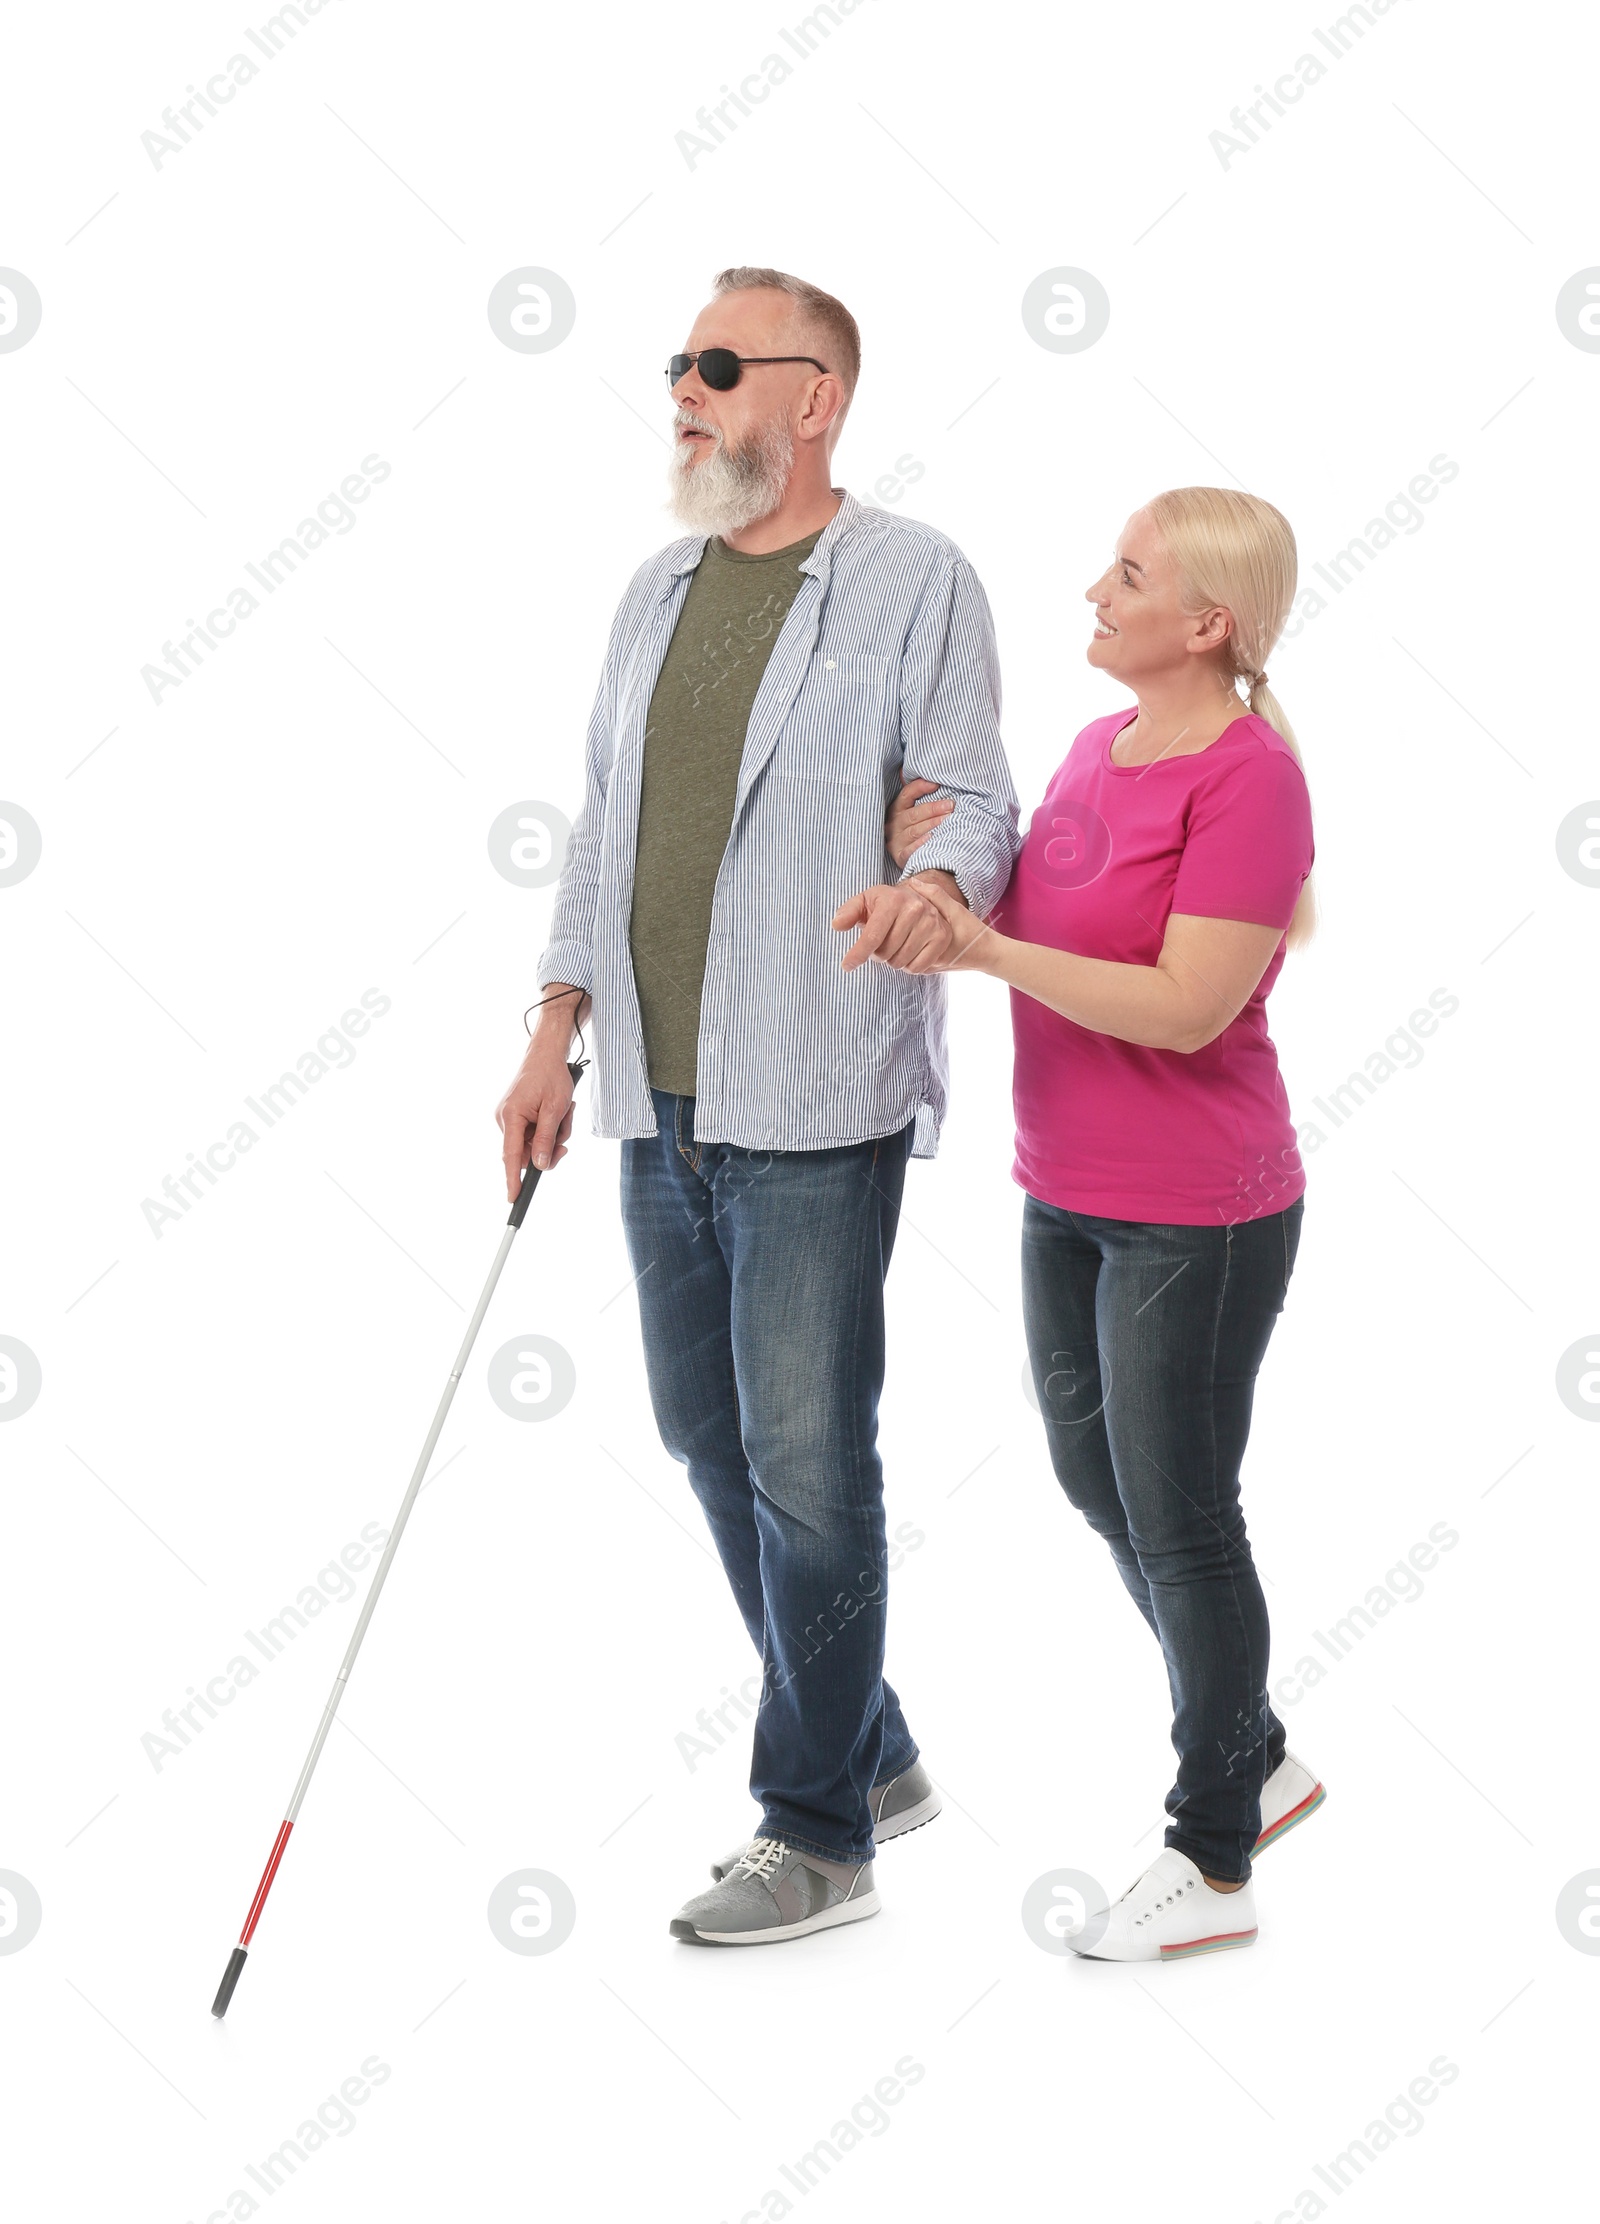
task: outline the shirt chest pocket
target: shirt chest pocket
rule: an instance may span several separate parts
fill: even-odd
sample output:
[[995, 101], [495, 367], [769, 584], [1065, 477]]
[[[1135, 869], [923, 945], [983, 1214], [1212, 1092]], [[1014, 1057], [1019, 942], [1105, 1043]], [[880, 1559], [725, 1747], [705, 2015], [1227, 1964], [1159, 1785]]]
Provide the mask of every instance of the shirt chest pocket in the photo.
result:
[[899, 665], [895, 659], [867, 654], [819, 651], [813, 655], [782, 726], [770, 769], [778, 780], [824, 781], [871, 786], [882, 792], [887, 767], [899, 761]]

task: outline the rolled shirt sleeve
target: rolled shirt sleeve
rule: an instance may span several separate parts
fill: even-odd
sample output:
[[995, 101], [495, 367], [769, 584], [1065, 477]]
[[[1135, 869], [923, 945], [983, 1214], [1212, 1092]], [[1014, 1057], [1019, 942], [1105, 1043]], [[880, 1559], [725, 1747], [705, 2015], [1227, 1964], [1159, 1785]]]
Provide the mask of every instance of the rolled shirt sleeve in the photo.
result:
[[902, 665], [901, 714], [903, 777], [932, 780], [956, 806], [911, 857], [901, 877], [937, 868], [951, 871], [974, 913], [985, 916], [1006, 888], [1021, 844], [1018, 832], [1019, 807], [1000, 734], [1001, 692], [997, 649], [988, 599], [971, 565], [959, 555], [925, 597], [909, 631]]

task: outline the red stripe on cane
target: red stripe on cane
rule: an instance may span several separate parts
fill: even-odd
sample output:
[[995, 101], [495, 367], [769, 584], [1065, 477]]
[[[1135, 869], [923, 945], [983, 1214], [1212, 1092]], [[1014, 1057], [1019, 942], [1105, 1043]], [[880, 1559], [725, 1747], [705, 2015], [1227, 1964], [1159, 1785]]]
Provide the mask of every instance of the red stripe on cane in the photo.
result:
[[294, 1824], [286, 1819], [281, 1826], [270, 1857], [259, 1883], [239, 1941], [240, 1945], [248, 1947]]

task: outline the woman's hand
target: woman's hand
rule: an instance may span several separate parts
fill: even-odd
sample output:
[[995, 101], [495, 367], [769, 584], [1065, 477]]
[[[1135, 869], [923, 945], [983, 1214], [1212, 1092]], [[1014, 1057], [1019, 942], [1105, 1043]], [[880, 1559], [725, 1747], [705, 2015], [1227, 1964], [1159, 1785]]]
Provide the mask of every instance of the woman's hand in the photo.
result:
[[880, 884], [859, 893], [838, 908], [830, 921], [836, 932], [862, 929], [841, 959], [842, 970], [852, 970], [872, 959], [905, 971], [930, 971], [937, 967], [916, 962], [946, 947], [947, 931], [943, 916], [933, 900], [933, 882], [930, 876], [914, 876], [895, 885]]
[[931, 870], [897, 884], [864, 891], [839, 908], [831, 923], [841, 932], [857, 926], [863, 930], [841, 962], [847, 971], [871, 958], [915, 975], [962, 969], [977, 970], [998, 947], [1001, 938], [972, 915], [961, 898], [943, 885], [942, 876]]
[[896, 865], [903, 869], [911, 856], [954, 808], [954, 800], [935, 796], [937, 783], [913, 776], [902, 784], [887, 816], [885, 832], [885, 844]]
[[899, 968], [917, 974], [959, 970], [985, 970], [1002, 939], [967, 907], [962, 898], [945, 887], [932, 871], [900, 885], [914, 886], [926, 896], [944, 921], [943, 936]]

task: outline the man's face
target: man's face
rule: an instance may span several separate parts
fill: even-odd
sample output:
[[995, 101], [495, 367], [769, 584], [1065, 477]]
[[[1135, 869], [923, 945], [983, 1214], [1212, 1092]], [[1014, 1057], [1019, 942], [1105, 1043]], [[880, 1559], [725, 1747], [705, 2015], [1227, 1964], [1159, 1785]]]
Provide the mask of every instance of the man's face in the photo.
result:
[[[696, 363], [671, 389], [676, 412], [673, 456], [669, 478], [672, 507], [680, 520], [702, 531], [728, 534], [768, 516], [783, 501], [794, 466], [794, 427], [810, 383], [819, 375], [809, 363], [762, 363], [744, 369], [736, 387], [722, 392], [705, 385]], [[684, 353], [723, 346], [743, 358], [798, 355], [809, 350], [794, 321], [794, 303], [782, 292], [755, 289], [722, 296], [700, 312], [687, 338]]]
[[[788, 424], [815, 373], [807, 363], [777, 363], [745, 368], [736, 387], [721, 393], [701, 381], [697, 364], [671, 389], [677, 408], [710, 423], [730, 450], [737, 452], [776, 421]], [[794, 303], [781, 292], [763, 289], [726, 294], [700, 311], [683, 347], [688, 354], [710, 347], [727, 348], [742, 358], [792, 355], [810, 351], [793, 327]], [[678, 427], [679, 464], [693, 469], [716, 442], [704, 433]]]

